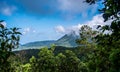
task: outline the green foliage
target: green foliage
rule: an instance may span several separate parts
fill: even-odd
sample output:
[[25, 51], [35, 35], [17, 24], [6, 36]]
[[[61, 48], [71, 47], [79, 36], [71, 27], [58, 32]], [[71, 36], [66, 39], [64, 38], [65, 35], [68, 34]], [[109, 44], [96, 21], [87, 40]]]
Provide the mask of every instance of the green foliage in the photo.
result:
[[48, 72], [57, 71], [55, 70], [56, 68], [56, 63], [54, 55], [52, 50], [48, 50], [48, 48], [45, 48], [41, 49], [41, 50], [38, 55], [39, 57], [37, 60], [33, 57], [30, 59], [32, 68], [32, 70], [35, 70], [37, 72]]
[[69, 50], [66, 50], [64, 54], [62, 53], [57, 54], [59, 55], [54, 55], [53, 51], [54, 49], [54, 47], [50, 49], [46, 48], [42, 48], [38, 55], [39, 55], [39, 58], [35, 58], [34, 56], [30, 59], [31, 69], [32, 72], [34, 71], [39, 72], [80, 72], [82, 69], [83, 71], [86, 66], [84, 63], [80, 62], [80, 60], [76, 55], [76, 54]]
[[93, 38], [96, 36], [97, 32], [98, 31], [93, 31], [92, 28], [88, 27], [90, 26], [85, 25], [83, 26], [82, 26], [79, 32], [80, 32], [79, 35], [80, 35], [80, 39], [78, 39], [76, 40], [77, 44], [81, 44], [86, 47], [88, 48], [89, 46], [89, 48], [93, 46], [94, 46], [95, 42], [95, 40]]
[[[85, 25], [83, 26], [82, 26], [80, 30], [80, 34], [78, 35], [80, 35], [80, 39], [78, 39], [75, 41], [79, 44], [82, 44], [82, 46], [79, 46], [78, 49], [77, 53], [80, 53], [79, 54], [79, 58], [84, 62], [88, 61], [91, 56], [96, 48], [96, 46], [97, 44], [95, 39], [93, 38], [99, 33], [97, 31], [93, 30], [91, 29], [93, 28], [88, 27], [90, 26]], [[80, 52], [78, 52], [78, 51], [79, 51]]]
[[[90, 72], [94, 72], [92, 71], [99, 72], [119, 72], [120, 70], [119, 66], [120, 66], [119, 60], [120, 56], [119, 58], [120, 52], [120, 0], [103, 0], [104, 9], [103, 7], [100, 11], [104, 13], [103, 14], [104, 21], [106, 21], [110, 19], [112, 19], [113, 20], [110, 25], [100, 26], [97, 28], [102, 32], [95, 37], [95, 38], [97, 42], [97, 47], [93, 54], [91, 59], [88, 63], [88, 67]], [[85, 1], [91, 4], [92, 4], [92, 2], [94, 3], [99, 0], [87, 0]], [[106, 33], [107, 30], [110, 33]]]
[[113, 72], [120, 72], [120, 67], [119, 69], [120, 65], [120, 49], [114, 49], [116, 50], [112, 50], [110, 54], [109, 59], [111, 63], [110, 71]]
[[80, 61], [78, 57], [77, 59], [77, 57], [72, 51], [68, 50], [67, 51], [66, 49], [65, 54], [60, 53], [56, 56], [58, 60], [57, 59], [58, 63], [58, 72], [79, 72], [79, 67]]
[[[112, 22], [110, 26], [106, 25], [102, 27], [99, 28], [100, 33], [95, 34], [95, 36], [96, 37], [92, 37], [93, 34], [91, 33], [95, 31], [91, 31], [93, 30], [91, 29], [86, 26], [81, 27], [80, 32], [81, 39], [78, 39], [77, 42], [79, 44], [83, 44], [83, 48], [82, 46], [79, 50], [80, 52], [79, 56], [81, 57], [79, 57], [85, 64], [86, 66], [87, 64], [86, 70], [88, 70], [88, 72], [116, 72], [120, 71], [119, 65], [120, 66], [119, 60], [120, 50], [120, 24], [119, 24], [120, 22], [115, 20], [115, 21]], [[106, 30], [110, 32], [111, 33], [105, 33]], [[96, 39], [94, 41], [92, 38]], [[90, 40], [91, 38], [91, 41]]]
[[[20, 71], [25, 72], [30, 72], [31, 70], [31, 66], [28, 62], [27, 64], [21, 66], [22, 70]], [[18, 70], [18, 72], [19, 72], [19, 71]]]
[[[107, 25], [100, 28], [102, 31], [103, 32], [95, 37], [98, 44], [97, 50], [95, 54], [94, 55], [95, 58], [92, 58], [92, 60], [95, 60], [96, 66], [96, 71], [109, 72], [116, 72], [120, 71], [120, 69], [118, 68], [120, 64], [119, 63], [120, 45], [119, 46], [120, 42], [120, 22], [115, 20], [115, 21], [112, 22], [110, 26], [107, 26]], [[105, 33], [106, 30], [110, 31], [112, 33]], [[118, 53], [118, 57], [117, 55]]]
[[[66, 50], [65, 54], [66, 58], [65, 59], [65, 63], [61, 63], [64, 64], [61, 66], [65, 68], [65, 70], [61, 72], [79, 72], [79, 66], [80, 62], [79, 58], [75, 55], [76, 54], [69, 50]], [[61, 68], [61, 70], [62, 70], [62, 69]]]
[[20, 36], [21, 33], [17, 30], [19, 30], [19, 28], [9, 28], [5, 27], [2, 23], [4, 21], [0, 21], [0, 71], [4, 72], [12, 70], [9, 68], [11, 68], [10, 65], [10, 61], [9, 63], [8, 59], [10, 56], [11, 55], [15, 54], [12, 52], [13, 47], [14, 48], [17, 48], [19, 44]]

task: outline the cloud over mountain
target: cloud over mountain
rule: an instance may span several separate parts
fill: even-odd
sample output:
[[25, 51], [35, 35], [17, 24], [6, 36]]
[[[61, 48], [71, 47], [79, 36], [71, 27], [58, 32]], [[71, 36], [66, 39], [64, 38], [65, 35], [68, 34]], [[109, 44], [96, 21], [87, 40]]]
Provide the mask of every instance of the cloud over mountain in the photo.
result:
[[[102, 14], [99, 14], [95, 16], [94, 15], [93, 19], [82, 24], [79, 23], [79, 24], [68, 27], [65, 28], [66, 27], [60, 26], [60, 27], [64, 28], [64, 31], [64, 32], [62, 33], [67, 34], [73, 31], [78, 35], [79, 33], [80, 28], [84, 25], [88, 25], [89, 26], [93, 29], [95, 30], [99, 24], [100, 25], [102, 26], [105, 25], [109, 25], [111, 22], [111, 20], [106, 22], [104, 22], [104, 20], [102, 16]], [[55, 32], [61, 33], [59, 30], [55, 29], [57, 31]]]
[[64, 34], [65, 32], [65, 30], [63, 26], [59, 25], [55, 27], [55, 31], [58, 33]]

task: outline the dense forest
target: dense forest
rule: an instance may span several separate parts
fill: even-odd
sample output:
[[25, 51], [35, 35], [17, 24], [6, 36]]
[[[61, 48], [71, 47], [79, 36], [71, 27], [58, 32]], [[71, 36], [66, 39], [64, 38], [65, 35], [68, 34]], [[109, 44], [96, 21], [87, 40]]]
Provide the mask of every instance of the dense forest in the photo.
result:
[[[79, 34], [81, 38], [77, 39], [76, 42], [78, 45], [77, 47], [73, 48], [68, 48], [60, 46], [51, 45], [51, 47], [49, 48], [45, 47], [41, 49], [34, 49], [19, 51], [12, 51], [13, 49], [18, 48], [21, 34], [19, 31], [19, 28], [8, 28], [6, 27], [2, 24], [3, 20], [0, 21], [0, 72], [120, 72], [120, 0], [103, 0], [104, 8], [103, 8], [99, 10], [102, 14], [103, 12], [103, 17], [105, 22], [111, 20], [113, 21], [108, 25], [100, 26], [100, 24], [97, 28], [97, 30], [93, 30], [93, 29], [86, 25], [82, 26], [80, 30], [79, 29]], [[98, 0], [86, 0], [87, 3], [92, 4], [93, 4], [100, 1]]]

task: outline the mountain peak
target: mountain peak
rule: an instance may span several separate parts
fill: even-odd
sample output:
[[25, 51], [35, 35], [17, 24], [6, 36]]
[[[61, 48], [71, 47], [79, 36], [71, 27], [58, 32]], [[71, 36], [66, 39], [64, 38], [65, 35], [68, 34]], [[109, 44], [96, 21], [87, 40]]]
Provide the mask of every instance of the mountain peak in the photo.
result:
[[77, 36], [78, 37], [79, 36], [77, 32], [73, 31], [72, 31], [66, 35], [76, 37]]
[[79, 36], [74, 32], [70, 32], [72, 33], [66, 34], [55, 42], [55, 44], [59, 46], [72, 47], [76, 47], [77, 46], [76, 41], [77, 38], [78, 40]]

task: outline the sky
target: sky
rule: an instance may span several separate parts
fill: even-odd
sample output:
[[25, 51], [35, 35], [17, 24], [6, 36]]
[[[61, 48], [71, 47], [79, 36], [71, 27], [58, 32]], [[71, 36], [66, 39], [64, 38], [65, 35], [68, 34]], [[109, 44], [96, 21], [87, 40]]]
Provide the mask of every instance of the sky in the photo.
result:
[[102, 14], [97, 10], [103, 7], [104, 6], [100, 3], [99, 2], [93, 5], [90, 5], [84, 2], [84, 0], [0, 0], [0, 20], [5, 20], [5, 23], [4, 23], [8, 28], [15, 27], [21, 28], [20, 31], [22, 34], [20, 42], [22, 44], [30, 42], [48, 40], [56, 40], [63, 36], [64, 35], [69, 33], [72, 31], [76, 31], [77, 34], [79, 30], [82, 25], [88, 25], [94, 28], [95, 26], [100, 24], [104, 24], [102, 16]]

